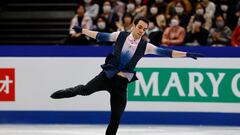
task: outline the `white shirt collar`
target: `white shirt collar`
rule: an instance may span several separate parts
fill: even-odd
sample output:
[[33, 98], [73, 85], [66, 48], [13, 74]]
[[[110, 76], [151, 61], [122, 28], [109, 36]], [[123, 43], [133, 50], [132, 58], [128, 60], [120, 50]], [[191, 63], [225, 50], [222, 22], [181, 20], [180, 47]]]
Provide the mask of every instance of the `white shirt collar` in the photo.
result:
[[128, 39], [131, 43], [132, 42], [136, 45], [138, 45], [139, 41], [140, 43], [141, 38], [137, 39], [133, 39], [135, 38], [133, 36], [131, 32], [129, 36], [128, 35]]

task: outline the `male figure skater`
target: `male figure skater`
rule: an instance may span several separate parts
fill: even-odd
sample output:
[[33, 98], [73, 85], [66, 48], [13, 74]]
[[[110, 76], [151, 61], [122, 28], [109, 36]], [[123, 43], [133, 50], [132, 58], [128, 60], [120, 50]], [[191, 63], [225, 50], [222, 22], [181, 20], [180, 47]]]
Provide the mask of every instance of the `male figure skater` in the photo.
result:
[[66, 98], [73, 97], [79, 95], [89, 95], [95, 92], [103, 90], [107, 90], [110, 94], [111, 114], [110, 122], [108, 126], [106, 131], [106, 135], [116, 135], [117, 131], [120, 121], [120, 119], [125, 108], [127, 100], [127, 87], [128, 83], [133, 81], [137, 79], [135, 75], [134, 69], [137, 63], [144, 55], [149, 54], [163, 55], [171, 57], [190, 57], [195, 59], [202, 54], [196, 53], [184, 52], [173, 50], [165, 49], [157, 47], [152, 44], [146, 42], [142, 37], [144, 33], [148, 28], [149, 21], [142, 17], [135, 20], [133, 28], [131, 33], [126, 32], [122, 32], [104, 33], [93, 31], [76, 26], [74, 29], [76, 32], [84, 34], [92, 38], [96, 39], [100, 41], [111, 41], [115, 42], [114, 48], [112, 54], [107, 57], [104, 64], [101, 66], [103, 70], [94, 78], [85, 85], [80, 85], [73, 87], [57, 91], [50, 96], [55, 99]]

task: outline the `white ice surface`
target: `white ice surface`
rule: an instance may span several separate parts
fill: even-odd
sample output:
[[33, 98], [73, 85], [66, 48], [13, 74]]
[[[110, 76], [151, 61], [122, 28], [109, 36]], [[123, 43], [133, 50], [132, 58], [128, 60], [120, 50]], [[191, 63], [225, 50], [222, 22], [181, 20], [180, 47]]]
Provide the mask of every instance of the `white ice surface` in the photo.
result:
[[[219, 126], [221, 127], [203, 126], [162, 126], [164, 125], [159, 126], [153, 125], [154, 126], [148, 125], [122, 125], [119, 127], [118, 134], [116, 135], [240, 135], [240, 127], [227, 127]], [[0, 125], [0, 135], [104, 135], [105, 131], [106, 125]]]

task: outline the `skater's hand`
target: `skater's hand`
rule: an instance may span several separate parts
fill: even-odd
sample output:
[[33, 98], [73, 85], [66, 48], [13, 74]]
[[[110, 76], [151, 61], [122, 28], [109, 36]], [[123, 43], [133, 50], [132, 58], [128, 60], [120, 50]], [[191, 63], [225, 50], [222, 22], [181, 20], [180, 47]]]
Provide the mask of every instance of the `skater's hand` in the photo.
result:
[[197, 60], [198, 57], [204, 57], [204, 55], [200, 53], [195, 53], [187, 52], [186, 56], [194, 59]]
[[73, 30], [78, 33], [82, 33], [82, 27], [78, 26], [75, 26], [71, 29], [75, 29]]

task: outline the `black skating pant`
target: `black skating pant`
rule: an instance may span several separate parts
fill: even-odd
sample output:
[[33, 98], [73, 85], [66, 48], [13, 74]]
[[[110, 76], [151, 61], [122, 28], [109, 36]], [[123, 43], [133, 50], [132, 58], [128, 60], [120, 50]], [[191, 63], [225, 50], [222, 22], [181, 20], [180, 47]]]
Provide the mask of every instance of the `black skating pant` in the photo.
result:
[[75, 87], [79, 90], [76, 90], [82, 95], [86, 96], [98, 91], [107, 90], [110, 94], [110, 95], [111, 115], [109, 124], [107, 128], [106, 133], [105, 135], [116, 135], [117, 131], [120, 121], [122, 115], [125, 109], [127, 101], [127, 88], [128, 80], [125, 78], [115, 75], [113, 78], [109, 79], [106, 77], [104, 72], [102, 72], [94, 78], [85, 85], [81, 85], [80, 87]]

